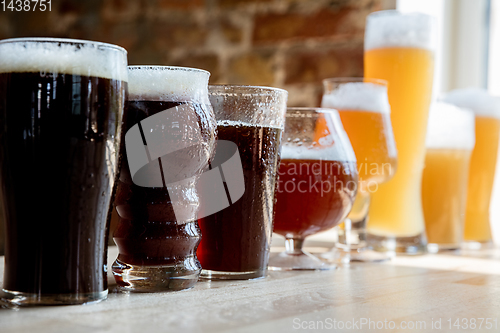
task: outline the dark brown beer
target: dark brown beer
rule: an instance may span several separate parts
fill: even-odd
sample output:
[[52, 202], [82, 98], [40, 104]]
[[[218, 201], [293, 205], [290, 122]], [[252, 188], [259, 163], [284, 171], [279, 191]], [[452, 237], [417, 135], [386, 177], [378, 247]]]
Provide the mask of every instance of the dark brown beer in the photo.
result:
[[278, 163], [281, 134], [282, 129], [234, 122], [218, 122], [218, 139], [235, 142], [238, 147], [244, 174], [245, 192], [241, 198], [223, 210], [198, 221], [202, 232], [202, 239], [197, 253], [203, 269], [228, 272], [259, 272], [254, 276], [261, 276], [267, 265], [272, 231], [272, 208], [274, 200], [276, 177], [275, 171]]
[[[133, 265], [171, 265], [182, 262], [187, 259], [192, 262], [193, 267], [199, 267], [199, 263], [194, 255], [200, 239], [199, 229], [195, 221], [177, 221], [167, 187], [142, 187], [134, 184], [131, 178], [126, 151], [124, 151], [124, 159], [115, 204], [120, 218], [120, 222], [114, 234], [114, 239], [120, 249], [118, 260]], [[158, 101], [127, 101], [127, 130], [149, 116], [185, 103]], [[208, 140], [214, 134], [209, 132], [209, 127], [204, 105], [190, 103], [197, 112], [199, 126], [203, 136]], [[186, 156], [190, 157], [194, 154], [210, 154], [209, 150], [202, 147], [196, 146], [193, 151], [181, 150], [174, 152], [176, 156], [171, 160], [178, 161]], [[195, 201], [191, 204], [198, 205], [197, 198], [186, 196], [184, 201]], [[164, 172], [168, 173], [172, 171], [169, 167], [163, 167]], [[194, 170], [191, 176], [202, 171]], [[187, 168], [186, 163], [177, 163]], [[191, 163], [197, 163], [194, 159]], [[206, 156], [207, 161], [210, 156]]]
[[106, 264], [107, 247], [106, 228], [117, 172], [123, 105], [125, 98], [126, 82], [100, 77], [39, 72], [9, 72], [0, 74], [0, 167], [2, 191], [6, 217], [6, 232], [5, 267], [3, 290], [39, 294], [87, 294], [103, 292], [107, 289]]
[[280, 164], [277, 200], [275, 209], [274, 232], [289, 238], [302, 239], [310, 235], [333, 228], [343, 220], [349, 211], [354, 197], [357, 184], [356, 163], [352, 162], [317, 160], [283, 159]]

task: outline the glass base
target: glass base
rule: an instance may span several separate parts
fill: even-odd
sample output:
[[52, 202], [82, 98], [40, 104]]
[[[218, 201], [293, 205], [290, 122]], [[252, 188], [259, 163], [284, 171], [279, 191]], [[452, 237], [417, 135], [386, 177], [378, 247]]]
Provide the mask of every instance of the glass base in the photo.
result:
[[75, 305], [99, 302], [107, 298], [108, 290], [100, 291], [102, 292], [69, 294], [39, 294], [20, 292], [3, 289], [3, 293], [0, 294], [0, 299], [4, 305], [4, 307], [33, 306], [44, 306], [67, 305]]
[[327, 263], [321, 260], [308, 252], [304, 251], [298, 254], [289, 254], [285, 251], [280, 253], [271, 254], [269, 261], [268, 269], [278, 271], [306, 270], [330, 270], [335, 269], [338, 267], [333, 264]]
[[209, 280], [246, 280], [264, 278], [266, 275], [266, 269], [251, 271], [239, 272], [219, 271], [203, 269], [200, 276], [200, 279]]
[[415, 236], [407, 237], [392, 237], [380, 236], [369, 234], [367, 241], [369, 246], [374, 250], [378, 252], [388, 252], [392, 254], [401, 255], [422, 255], [427, 253], [427, 243], [426, 239], [425, 234], [421, 233], [421, 234]]
[[174, 291], [192, 288], [198, 280], [201, 271], [201, 267], [198, 262], [198, 267], [187, 268], [183, 265], [169, 265], [147, 266], [131, 265], [123, 262], [117, 259], [113, 264], [112, 268], [113, 274], [118, 285], [118, 291], [133, 292], [151, 292]]
[[370, 248], [362, 247], [364, 248], [356, 248], [349, 250], [345, 250], [341, 248], [334, 248], [331, 250], [318, 256], [330, 262], [347, 265], [351, 262], [381, 262], [385, 261], [390, 260], [392, 256], [389, 252], [380, 252], [374, 251]]
[[475, 250], [490, 249], [494, 248], [494, 244], [491, 240], [489, 241], [482, 242], [476, 241], [465, 241], [461, 244], [461, 248], [465, 250]]
[[429, 253], [437, 253], [445, 251], [450, 251], [459, 250], [461, 246], [460, 243], [440, 244], [434, 243], [430, 243], [427, 245], [427, 249]]

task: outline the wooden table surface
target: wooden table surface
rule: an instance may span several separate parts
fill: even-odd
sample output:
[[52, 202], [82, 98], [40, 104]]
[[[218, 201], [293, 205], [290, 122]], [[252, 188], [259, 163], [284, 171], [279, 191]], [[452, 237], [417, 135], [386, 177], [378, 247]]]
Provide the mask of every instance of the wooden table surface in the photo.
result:
[[[464, 253], [460, 257], [454, 253], [413, 257], [398, 257], [386, 263], [358, 263], [332, 271], [310, 272], [269, 272], [265, 279], [248, 281], [200, 282], [191, 290], [149, 294], [127, 294], [112, 292], [115, 285], [112, 277], [108, 299], [99, 303], [80, 306], [67, 306], [14, 309], [0, 309], [0, 333], [19, 332], [145, 332], [297, 332], [323, 328], [323, 331], [356, 332], [428, 332], [500, 332], [500, 250], [484, 250]], [[116, 256], [116, 248], [110, 247], [110, 264]], [[1, 256], [0, 279], [3, 274], [3, 260]]]

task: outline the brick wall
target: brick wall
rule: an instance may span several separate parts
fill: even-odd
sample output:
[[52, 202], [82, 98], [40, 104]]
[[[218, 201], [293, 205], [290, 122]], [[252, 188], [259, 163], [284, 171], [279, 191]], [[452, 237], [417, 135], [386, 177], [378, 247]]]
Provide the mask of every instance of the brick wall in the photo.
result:
[[[363, 76], [363, 34], [366, 16], [372, 11], [395, 8], [395, 0], [152, 0], [52, 0], [51, 12], [0, 12], [0, 38], [36, 36], [61, 37], [96, 40], [121, 45], [129, 51], [129, 64], [151, 64], [184, 66], [202, 68], [212, 72], [210, 83], [228, 83], [275, 86], [287, 89], [289, 93], [289, 106], [315, 106], [319, 104], [322, 89], [321, 80], [328, 77], [341, 76]], [[3, 246], [2, 228], [0, 228], [0, 254]]]
[[396, 0], [158, 0], [154, 1], [138, 0], [52, 0], [52, 12], [0, 13], [0, 38], [28, 36], [53, 36], [97, 40], [121, 45], [129, 51], [129, 64], [155, 64], [197, 67], [212, 72], [211, 83], [230, 83], [277, 86], [290, 90], [289, 104], [295, 106], [316, 106], [319, 102], [322, 78], [337, 76], [362, 76], [363, 34], [366, 15], [372, 11], [394, 8]]

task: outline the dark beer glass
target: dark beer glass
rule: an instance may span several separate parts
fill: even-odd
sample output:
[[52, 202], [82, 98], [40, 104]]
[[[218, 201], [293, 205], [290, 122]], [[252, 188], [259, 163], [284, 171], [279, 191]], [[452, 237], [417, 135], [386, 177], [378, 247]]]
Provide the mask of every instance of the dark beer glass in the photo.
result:
[[3, 289], [5, 301], [18, 305], [65, 304], [77, 304], [101, 300], [107, 297], [106, 257], [107, 253], [107, 226], [118, 167], [119, 148], [122, 135], [121, 127], [127, 84], [126, 51], [122, 48], [112, 45], [88, 41], [60, 39], [23, 38], [0, 41], [0, 162], [0, 182], [5, 213], [6, 241]]
[[[238, 148], [243, 176], [242, 184], [233, 184], [240, 170], [220, 168], [227, 189], [214, 193], [214, 197], [227, 197], [230, 201], [227, 207], [213, 214], [200, 219], [199, 224], [203, 235], [198, 251], [198, 256], [203, 268], [202, 277], [212, 279], [247, 279], [264, 277], [266, 272], [271, 240], [276, 178], [287, 97], [287, 92], [281, 89], [262, 87], [222, 85], [209, 86], [209, 95], [217, 121], [218, 139], [234, 143]], [[216, 157], [217, 159], [221, 150], [218, 143]], [[244, 188], [241, 195], [233, 195]], [[201, 214], [204, 210], [202, 201]]]
[[208, 97], [209, 72], [191, 68], [155, 66], [129, 66], [129, 96], [127, 102], [127, 113], [125, 143], [122, 166], [115, 204], [120, 220], [113, 237], [119, 249], [119, 255], [112, 267], [115, 278], [122, 291], [149, 292], [187, 289], [194, 286], [202, 269], [195, 253], [201, 237], [197, 221], [199, 198], [196, 187], [199, 177], [207, 168], [215, 148], [216, 122]]

